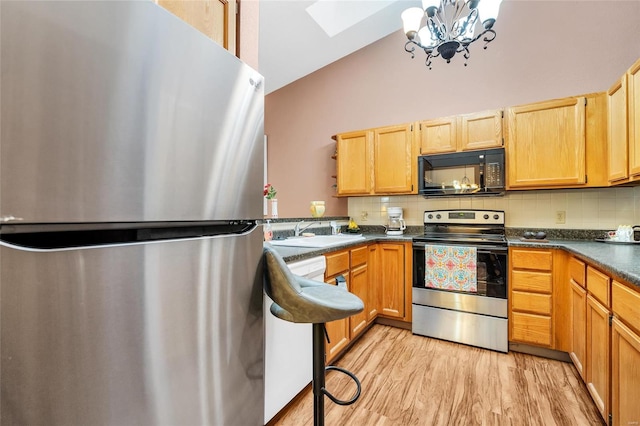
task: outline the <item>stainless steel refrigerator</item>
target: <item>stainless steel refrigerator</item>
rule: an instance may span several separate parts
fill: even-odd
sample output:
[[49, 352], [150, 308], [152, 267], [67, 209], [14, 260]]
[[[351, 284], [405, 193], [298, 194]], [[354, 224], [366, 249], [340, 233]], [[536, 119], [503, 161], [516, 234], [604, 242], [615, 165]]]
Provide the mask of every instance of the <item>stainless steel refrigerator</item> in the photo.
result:
[[1, 1], [0, 6], [0, 424], [5, 425], [259, 425], [263, 419], [262, 234], [255, 221], [262, 217], [264, 92], [261, 76], [215, 43], [151, 1]]

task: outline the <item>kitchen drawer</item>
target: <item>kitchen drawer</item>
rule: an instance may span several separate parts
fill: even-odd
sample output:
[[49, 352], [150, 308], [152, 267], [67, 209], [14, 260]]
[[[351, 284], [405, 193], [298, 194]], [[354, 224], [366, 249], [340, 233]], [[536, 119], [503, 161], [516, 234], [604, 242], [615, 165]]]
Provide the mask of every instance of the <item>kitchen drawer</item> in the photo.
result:
[[574, 280], [578, 284], [585, 289], [585, 263], [581, 261], [576, 258], [571, 258], [569, 262], [569, 268], [570, 278]]
[[549, 272], [526, 271], [512, 270], [512, 280], [511, 285], [513, 290], [528, 291], [542, 293], [552, 293], [552, 274]]
[[513, 312], [510, 319], [512, 332], [511, 339], [515, 341], [540, 345], [550, 347], [552, 342], [552, 324], [551, 317], [547, 316], [533, 314]]
[[551, 271], [552, 267], [552, 252], [549, 250], [514, 249], [511, 252], [510, 260], [514, 269], [529, 269]]
[[628, 325], [637, 332], [640, 333], [640, 293], [614, 280], [612, 284], [612, 309], [615, 314]]
[[345, 272], [349, 271], [349, 251], [347, 250], [325, 254], [326, 262], [326, 269], [325, 276], [328, 277]]
[[587, 265], [587, 273], [586, 280], [588, 292], [592, 294], [597, 299], [607, 307], [610, 307], [610, 278], [603, 273]]
[[522, 311], [539, 314], [551, 315], [552, 305], [552, 296], [549, 294], [543, 294], [514, 291], [511, 294], [511, 305], [513, 311]]
[[351, 268], [361, 265], [366, 263], [368, 259], [368, 246], [359, 247], [351, 250], [350, 252], [351, 260]]

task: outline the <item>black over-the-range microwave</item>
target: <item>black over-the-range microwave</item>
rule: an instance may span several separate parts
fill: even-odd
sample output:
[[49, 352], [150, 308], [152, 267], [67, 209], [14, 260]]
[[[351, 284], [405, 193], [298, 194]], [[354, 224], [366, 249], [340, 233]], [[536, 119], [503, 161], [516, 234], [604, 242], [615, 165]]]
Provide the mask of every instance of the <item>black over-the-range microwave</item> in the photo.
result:
[[426, 197], [438, 196], [481, 195], [504, 195], [505, 189], [505, 157], [504, 148], [498, 148], [485, 150], [420, 156], [418, 160], [418, 192]]

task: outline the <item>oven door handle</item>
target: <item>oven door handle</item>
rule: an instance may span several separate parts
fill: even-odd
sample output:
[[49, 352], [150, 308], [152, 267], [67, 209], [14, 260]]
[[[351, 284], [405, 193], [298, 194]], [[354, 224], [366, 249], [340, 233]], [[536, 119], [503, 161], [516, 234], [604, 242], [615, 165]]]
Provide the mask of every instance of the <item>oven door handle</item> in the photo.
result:
[[506, 253], [508, 252], [508, 248], [504, 247], [492, 247], [482, 246], [482, 249], [478, 248], [477, 253], [480, 254], [489, 254], [502, 253]]

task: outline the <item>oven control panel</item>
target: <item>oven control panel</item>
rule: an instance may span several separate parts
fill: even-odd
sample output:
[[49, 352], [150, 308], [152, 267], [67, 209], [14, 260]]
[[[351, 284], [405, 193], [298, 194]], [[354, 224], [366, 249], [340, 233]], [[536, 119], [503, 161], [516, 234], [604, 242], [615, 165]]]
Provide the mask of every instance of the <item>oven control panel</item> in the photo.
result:
[[505, 216], [504, 211], [492, 210], [433, 210], [424, 212], [424, 224], [452, 224], [477, 225], [490, 224], [505, 225]]

